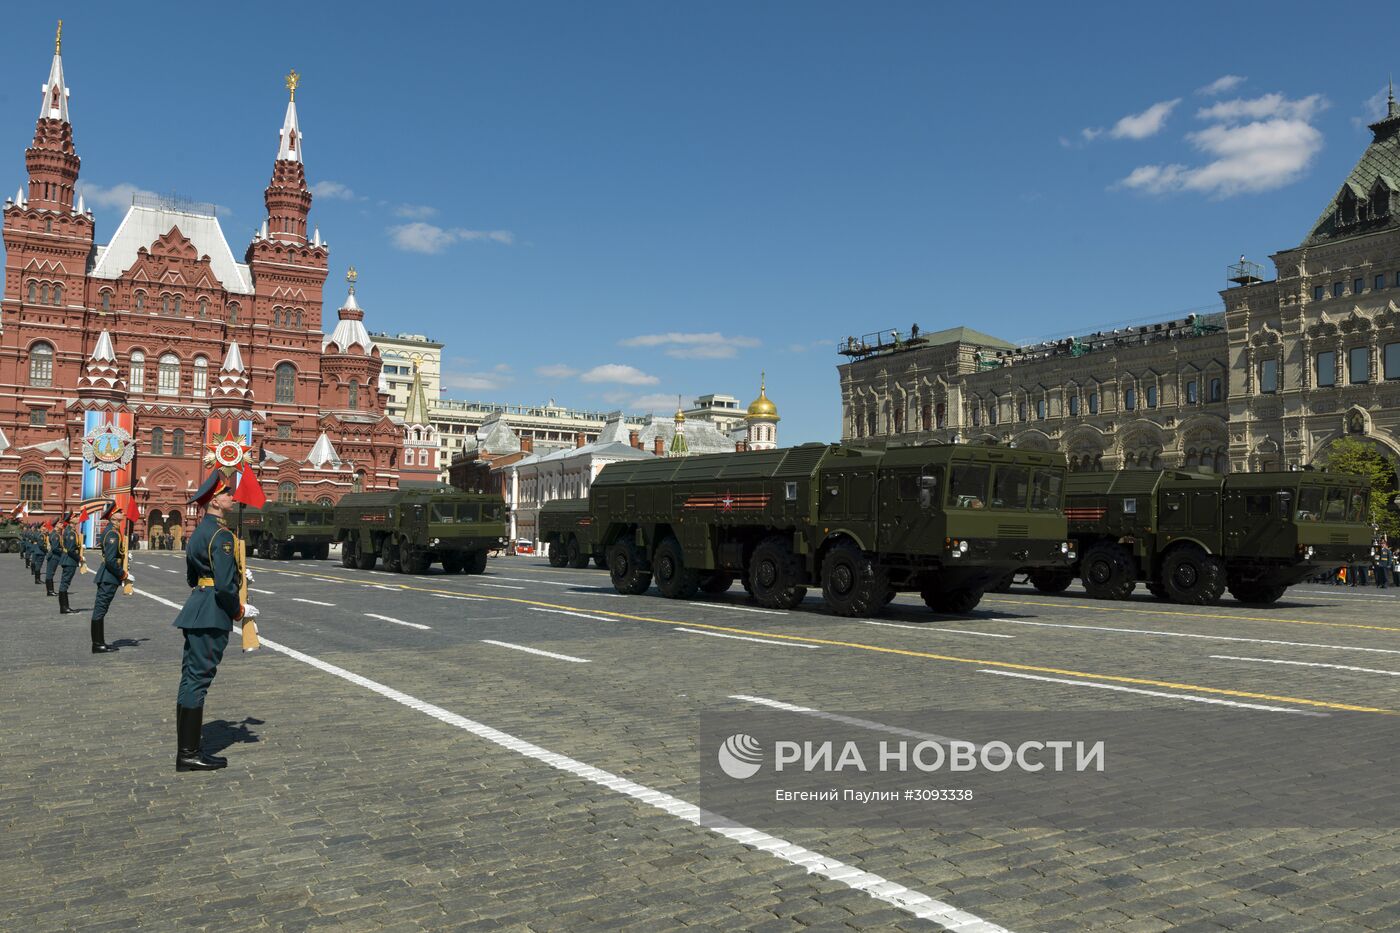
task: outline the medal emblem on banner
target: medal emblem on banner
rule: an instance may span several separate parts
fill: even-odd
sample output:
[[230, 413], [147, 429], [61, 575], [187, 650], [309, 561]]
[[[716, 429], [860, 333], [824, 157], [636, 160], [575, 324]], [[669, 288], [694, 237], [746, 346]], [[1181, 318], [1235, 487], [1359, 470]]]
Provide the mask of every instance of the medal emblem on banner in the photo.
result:
[[204, 461], [206, 467], [217, 467], [224, 473], [226, 478], [232, 479], [233, 474], [242, 471], [244, 467], [251, 464], [251, 448], [236, 435], [231, 433], [221, 438], [216, 436], [206, 446]]
[[82, 449], [83, 460], [93, 468], [103, 472], [114, 472], [128, 466], [134, 457], [135, 449], [130, 433], [124, 429], [109, 422], [91, 431], [83, 438]]

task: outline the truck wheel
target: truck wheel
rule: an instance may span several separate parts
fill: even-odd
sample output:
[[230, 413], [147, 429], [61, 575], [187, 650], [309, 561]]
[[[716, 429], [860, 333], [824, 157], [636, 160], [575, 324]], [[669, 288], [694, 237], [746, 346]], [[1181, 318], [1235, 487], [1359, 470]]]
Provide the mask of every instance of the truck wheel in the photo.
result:
[[407, 572], [414, 574], [423, 574], [427, 573], [433, 563], [431, 554], [427, 552], [410, 551], [404, 562], [407, 568]]
[[643, 567], [643, 562], [639, 549], [631, 540], [623, 540], [610, 546], [607, 553], [610, 577], [617, 592], [629, 595], [636, 595], [646, 592], [651, 583], [651, 572]]
[[1157, 599], [1162, 600], [1168, 599], [1167, 589], [1163, 584], [1148, 582], [1147, 587], [1150, 594]]
[[566, 551], [567, 562], [569, 567], [575, 569], [583, 569], [588, 565], [589, 556], [586, 552], [582, 552], [576, 537], [570, 536], [567, 546]]
[[608, 565], [607, 560], [605, 555], [601, 553], [593, 553], [592, 558], [594, 564], [597, 569], [607, 569]]
[[1194, 546], [1184, 546], [1171, 551], [1167, 556], [1163, 566], [1163, 583], [1169, 599], [1177, 603], [1191, 605], [1214, 605], [1219, 601], [1225, 589], [1226, 576], [1222, 561]]
[[356, 568], [355, 551], [352, 541], [345, 541], [341, 543], [341, 566], [347, 569], [352, 569]]
[[1101, 543], [1090, 547], [1081, 564], [1082, 579], [1088, 596], [1092, 598], [1119, 600], [1127, 599], [1136, 586], [1134, 564], [1125, 549], [1121, 545]]
[[775, 535], [764, 540], [755, 549], [749, 565], [747, 579], [751, 586], [751, 593], [759, 604], [769, 608], [792, 609], [801, 603], [806, 594], [806, 586], [801, 583], [801, 566], [787, 538]]
[[1072, 582], [1074, 577], [1071, 571], [1063, 570], [1035, 570], [1030, 573], [1030, 580], [1032, 584], [1039, 592], [1047, 594], [1057, 594], [1066, 590]]
[[392, 538], [385, 537], [381, 547], [381, 556], [385, 570], [390, 572], [403, 573], [404, 569], [399, 546]]
[[1229, 583], [1229, 591], [1234, 598], [1240, 602], [1261, 605], [1273, 604], [1286, 592], [1286, 586], [1282, 584], [1248, 583]]
[[486, 569], [488, 560], [488, 552], [484, 550], [470, 552], [465, 561], [465, 572], [472, 575], [480, 575], [484, 573]]
[[[377, 556], [373, 550], [372, 541], [361, 541], [354, 551], [356, 555], [356, 567], [361, 570], [374, 570], [377, 560]], [[351, 546], [347, 541], [347, 546]]]
[[928, 608], [937, 613], [958, 614], [970, 613], [978, 604], [982, 596], [982, 591], [969, 588], [962, 588], [949, 591], [925, 589], [921, 594]]
[[863, 617], [877, 614], [885, 604], [885, 597], [889, 589], [888, 572], [851, 542], [839, 542], [827, 553], [822, 563], [822, 591], [824, 601], [829, 611], [836, 615], [850, 617]]
[[562, 568], [566, 566], [568, 561], [566, 550], [562, 542], [550, 543], [548, 558], [548, 562], [551, 567]]
[[1007, 574], [1003, 577], [994, 580], [986, 587], [985, 592], [998, 593], [1009, 593], [1016, 573], [1012, 572]]
[[653, 555], [652, 562], [653, 577], [663, 597], [673, 599], [692, 599], [699, 590], [700, 577], [699, 572], [685, 568], [682, 546], [675, 537], [668, 537], [660, 543]]
[[731, 587], [735, 578], [733, 573], [726, 571], [715, 571], [703, 577], [699, 589], [708, 594], [721, 594], [727, 592]]

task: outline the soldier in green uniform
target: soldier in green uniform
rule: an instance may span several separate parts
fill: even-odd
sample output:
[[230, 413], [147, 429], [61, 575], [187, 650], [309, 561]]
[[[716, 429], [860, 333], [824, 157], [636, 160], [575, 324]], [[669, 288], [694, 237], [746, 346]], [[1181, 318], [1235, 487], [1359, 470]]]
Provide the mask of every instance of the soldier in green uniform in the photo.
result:
[[97, 592], [90, 624], [92, 653], [105, 653], [117, 651], [117, 647], [105, 643], [105, 617], [119, 586], [131, 580], [126, 567], [125, 512], [121, 504], [115, 502], [108, 507], [103, 516], [108, 522], [100, 539], [102, 561], [95, 578]]
[[31, 530], [30, 549], [30, 568], [33, 572], [33, 578], [36, 585], [41, 584], [41, 574], [46, 552], [47, 537], [43, 526], [36, 522]]
[[69, 600], [69, 588], [79, 566], [80, 550], [77, 530], [72, 523], [73, 513], [65, 513], [59, 539], [60, 546], [59, 565], [62, 571], [58, 591], [60, 614], [67, 614], [79, 611], [72, 609]]
[[53, 584], [53, 579], [60, 562], [62, 528], [66, 520], [66, 516], [61, 519], [57, 528], [53, 528], [48, 532], [45, 571], [45, 578], [46, 596], [56, 596]]
[[232, 486], [216, 468], [189, 502], [203, 505], [207, 511], [190, 536], [186, 552], [187, 579], [192, 591], [173, 625], [183, 630], [184, 641], [181, 678], [177, 704], [177, 771], [212, 770], [226, 767], [226, 759], [202, 753], [202, 722], [205, 697], [226, 648], [233, 623], [243, 618], [245, 608], [240, 601], [240, 585], [244, 571], [236, 559], [234, 534], [225, 525], [224, 514], [232, 505]]

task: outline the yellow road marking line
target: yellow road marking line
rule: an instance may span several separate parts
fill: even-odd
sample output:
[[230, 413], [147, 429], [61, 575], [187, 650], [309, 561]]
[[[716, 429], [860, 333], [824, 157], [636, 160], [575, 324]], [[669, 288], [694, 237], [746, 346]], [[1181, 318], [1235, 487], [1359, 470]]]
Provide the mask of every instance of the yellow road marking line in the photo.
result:
[[[1243, 698], [1290, 703], [1337, 710], [1392, 714], [1397, 712], [1389, 709], [1211, 687], [1145, 678], [1100, 674], [1029, 664], [959, 657], [928, 652], [805, 636], [758, 631], [706, 623], [661, 619], [599, 609], [587, 609], [511, 596], [479, 595], [478, 599], [510, 602], [522, 605], [583, 612], [635, 621], [672, 626], [683, 625], [720, 632], [849, 648], [908, 657], [1021, 671], [1055, 674]], [[277, 569], [270, 572], [314, 578], [330, 582], [345, 583], [346, 579], [326, 575]], [[452, 591], [429, 587], [395, 584], [401, 590], [453, 595]]]
[[1306, 625], [1396, 632], [1400, 632], [1400, 627], [1354, 623], [1332, 622], [1271, 617], [1255, 617], [1175, 610], [1167, 611], [1090, 604], [1009, 599], [986, 599], [987, 602], [1021, 605], [1082, 609], [1103, 612], [1119, 612], [1174, 617]]

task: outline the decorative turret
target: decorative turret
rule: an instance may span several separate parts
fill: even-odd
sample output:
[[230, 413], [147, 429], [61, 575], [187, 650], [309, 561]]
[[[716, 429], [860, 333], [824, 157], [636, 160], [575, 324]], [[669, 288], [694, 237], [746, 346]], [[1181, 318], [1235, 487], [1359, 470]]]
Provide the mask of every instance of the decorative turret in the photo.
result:
[[776, 447], [776, 425], [780, 420], [776, 406], [766, 395], [766, 373], [761, 374], [760, 395], [748, 407], [745, 419], [747, 423], [747, 450], [772, 449]]
[[297, 244], [307, 244], [307, 220], [313, 196], [305, 183], [305, 171], [302, 156], [302, 143], [295, 102], [295, 93], [301, 77], [293, 70], [286, 76], [285, 83], [290, 95], [283, 125], [279, 134], [279, 146], [271, 182], [265, 192], [265, 202], [268, 214], [264, 238]]
[[72, 213], [80, 163], [74, 145], [69, 113], [69, 92], [64, 79], [61, 51], [62, 23], [60, 19], [55, 40], [55, 48], [48, 80], [42, 87], [41, 107], [32, 144], [26, 152], [26, 163], [29, 179], [25, 207]]
[[252, 399], [249, 380], [237, 341], [230, 343], [214, 385], [210, 389], [209, 394], [212, 409], [235, 411], [244, 411], [250, 407]]
[[328, 465], [334, 468], [340, 468], [342, 461], [326, 433], [322, 431], [307, 458], [308, 463], [320, 469], [325, 469]]
[[125, 404], [128, 398], [127, 385], [118, 368], [115, 350], [108, 331], [103, 330], [77, 384], [77, 393], [80, 400], [96, 402], [108, 402], [120, 405]]
[[382, 411], [381, 398], [382, 365], [379, 348], [373, 342], [363, 324], [364, 312], [358, 304], [355, 293], [358, 274], [351, 266], [346, 277], [349, 286], [347, 297], [338, 312], [339, 320], [333, 331], [323, 339], [321, 369], [324, 378], [321, 399], [324, 408], [364, 411], [369, 410]]
[[413, 380], [404, 417], [404, 454], [400, 480], [407, 479], [431, 480], [438, 478], [437, 457], [439, 446], [439, 435], [432, 422], [419, 368], [415, 362]]
[[689, 448], [684, 431], [686, 417], [681, 406], [681, 399], [678, 395], [678, 407], [674, 416], [674, 432], [668, 450], [668, 456], [688, 456]]
[[379, 356], [379, 351], [363, 325], [364, 313], [356, 301], [355, 291], [358, 274], [353, 266], [347, 271], [348, 293], [344, 303], [338, 311], [339, 322], [330, 335], [323, 339], [323, 353], [355, 353]]

